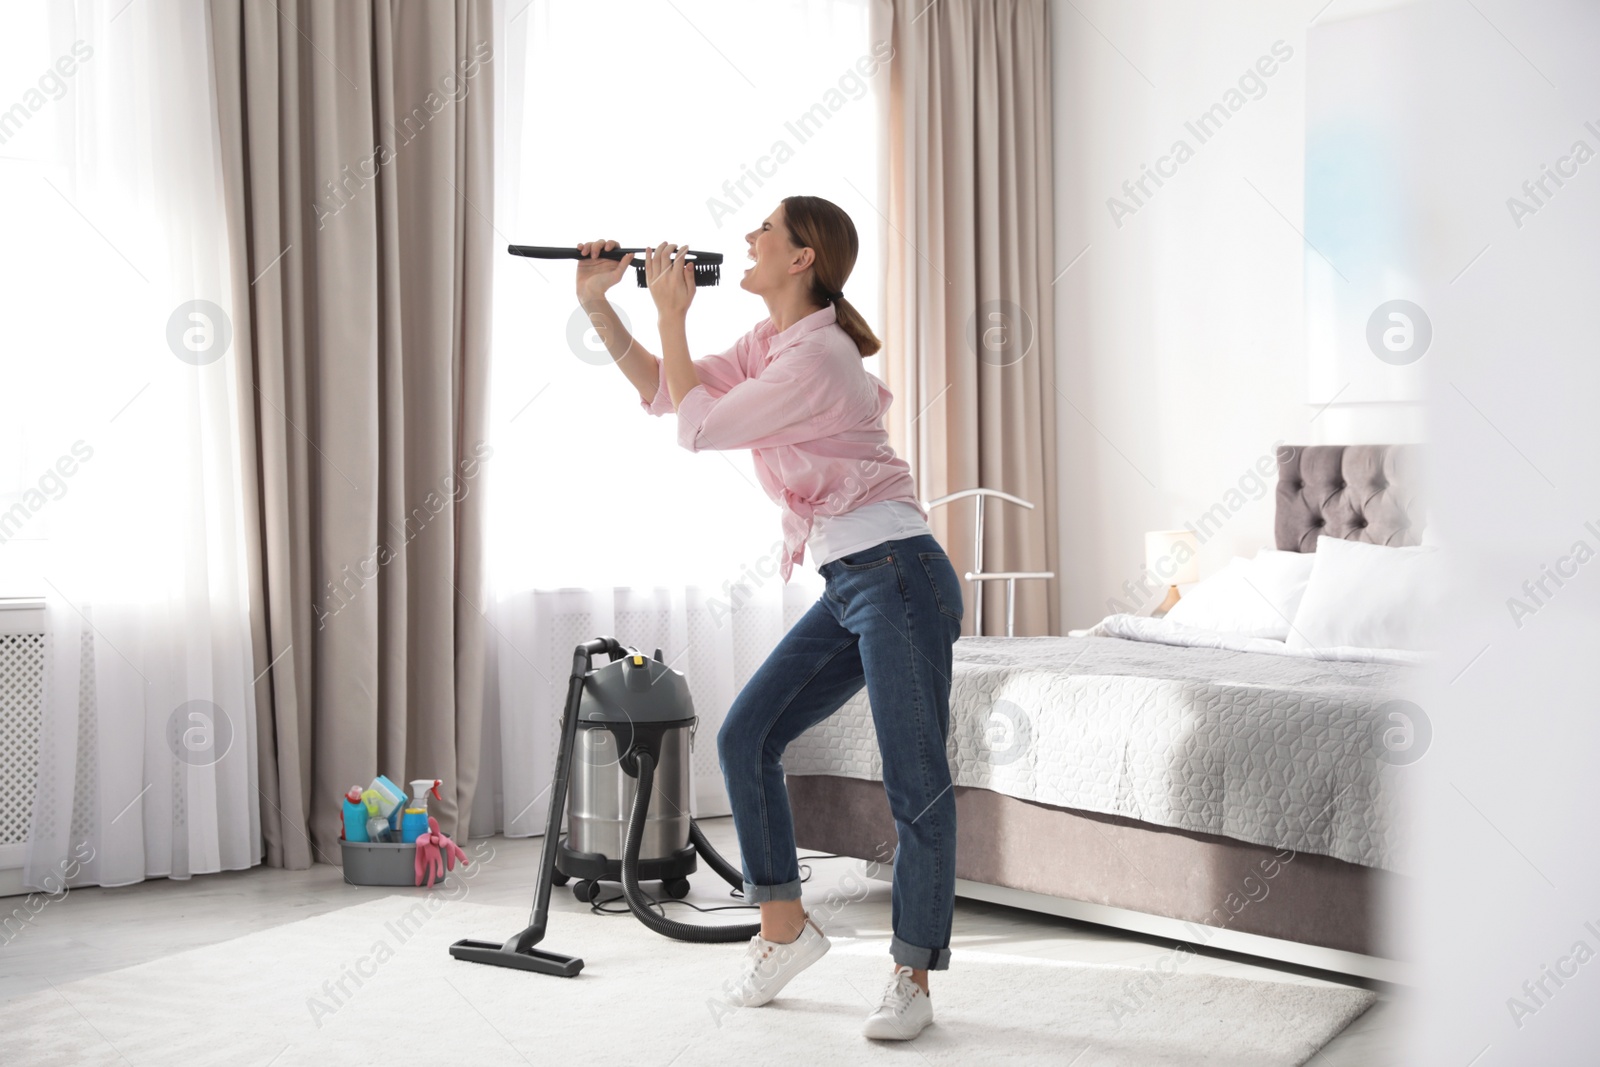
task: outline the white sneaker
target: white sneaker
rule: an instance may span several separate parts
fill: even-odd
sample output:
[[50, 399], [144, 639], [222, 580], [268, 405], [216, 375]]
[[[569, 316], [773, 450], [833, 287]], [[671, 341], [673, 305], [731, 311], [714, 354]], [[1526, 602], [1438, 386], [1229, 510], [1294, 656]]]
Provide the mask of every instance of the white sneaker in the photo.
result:
[[883, 995], [881, 1005], [866, 1020], [862, 1033], [868, 1038], [894, 1040], [906, 1040], [916, 1037], [932, 1020], [931, 999], [912, 978], [912, 967], [901, 965], [896, 967]]
[[787, 943], [768, 941], [757, 934], [751, 938], [737, 978], [723, 985], [728, 1002], [740, 1006], [756, 1006], [765, 1004], [774, 998], [792, 978], [826, 954], [832, 944], [808, 914], [800, 934], [795, 941]]

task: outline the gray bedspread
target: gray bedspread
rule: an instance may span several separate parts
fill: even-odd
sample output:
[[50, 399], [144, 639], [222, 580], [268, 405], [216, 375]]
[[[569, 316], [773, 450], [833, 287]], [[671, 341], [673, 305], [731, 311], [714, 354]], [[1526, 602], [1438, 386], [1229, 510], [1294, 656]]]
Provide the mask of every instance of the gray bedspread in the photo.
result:
[[[1333, 857], [1362, 865], [1398, 870], [1401, 845], [1396, 795], [1409, 768], [1386, 756], [1382, 735], [1400, 722], [1389, 717], [1411, 672], [1407, 667], [1151, 644], [1106, 637], [964, 637], [955, 646], [948, 756], [956, 785], [985, 788], [1023, 799]], [[790, 744], [783, 761], [788, 775], [826, 774], [881, 781], [881, 762], [865, 688], [835, 714]]]

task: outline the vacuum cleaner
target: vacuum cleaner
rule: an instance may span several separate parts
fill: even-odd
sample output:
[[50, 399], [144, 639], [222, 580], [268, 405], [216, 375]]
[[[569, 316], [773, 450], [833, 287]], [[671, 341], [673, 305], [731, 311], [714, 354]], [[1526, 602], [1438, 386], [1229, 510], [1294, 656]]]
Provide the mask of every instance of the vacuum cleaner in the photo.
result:
[[[584, 960], [538, 947], [545, 936], [551, 887], [575, 878], [574, 893], [581, 902], [595, 901], [600, 881], [620, 881], [629, 910], [650, 929], [678, 940], [710, 943], [744, 941], [759, 933], [760, 924], [702, 926], [673, 921], [651, 909], [654, 902], [639, 889], [639, 880], [660, 880], [668, 896], [679, 900], [686, 894], [699, 857], [734, 888], [743, 889], [743, 875], [717, 852], [688, 813], [692, 785], [690, 755], [697, 721], [685, 676], [664, 663], [660, 648], [650, 658], [608, 636], [578, 644], [574, 653], [530, 926], [501, 943], [464, 939], [450, 945], [450, 954], [458, 959], [568, 977], [580, 972]], [[569, 832], [564, 839], [559, 834], [563, 812], [567, 812]], [[610, 658], [604, 666], [592, 668], [593, 657], [603, 653]]]

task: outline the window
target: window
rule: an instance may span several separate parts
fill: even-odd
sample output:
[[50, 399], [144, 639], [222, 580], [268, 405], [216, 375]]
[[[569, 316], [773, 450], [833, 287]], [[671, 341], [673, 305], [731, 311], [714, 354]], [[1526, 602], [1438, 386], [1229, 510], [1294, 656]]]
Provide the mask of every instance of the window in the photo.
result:
[[[0, 417], [0, 596], [38, 596], [54, 589], [76, 602], [141, 604], [234, 575], [240, 503], [234, 362], [221, 347], [212, 361], [192, 360], [194, 342], [227, 318], [230, 293], [213, 105], [206, 66], [159, 63], [152, 39], [183, 55], [205, 47], [206, 23], [174, 5], [0, 4], [0, 204], [4, 205], [4, 243], [0, 258], [0, 377], [8, 403]], [[190, 304], [205, 300], [222, 315], [198, 324]], [[211, 551], [202, 575], [195, 562]]]
[[[502, 102], [509, 127], [499, 147], [498, 235], [506, 243], [567, 244], [604, 237], [628, 245], [679, 243], [726, 256], [720, 285], [699, 288], [688, 316], [691, 354], [725, 350], [768, 314], [762, 300], [738, 287], [747, 255], [744, 237], [788, 194], [820, 195], [844, 207], [856, 224], [862, 247], [846, 291], [881, 334], [877, 104], [865, 73], [880, 63], [870, 46], [866, 3], [845, 1], [651, 3], [534, 3], [510, 23], [528, 39], [524, 63], [511, 58], [501, 77], [522, 91]], [[497, 589], [721, 583], [768, 554], [781, 539], [779, 509], [757, 485], [749, 452], [691, 454], [676, 444], [675, 415], [652, 418], [590, 330], [575, 301], [573, 262], [517, 259], [497, 256], [490, 548]], [[645, 347], [660, 354], [653, 302], [630, 273], [608, 294]], [[878, 355], [866, 367], [879, 374]]]
[[50, 534], [56, 505], [71, 488], [67, 469], [77, 473], [66, 423], [48, 417], [59, 405], [54, 362], [64, 357], [62, 334], [72, 329], [71, 302], [62, 281], [71, 277], [71, 256], [61, 217], [71, 209], [59, 195], [65, 168], [56, 165], [57, 137], [71, 126], [61, 121], [67, 97], [76, 90], [73, 76], [83, 61], [82, 48], [53, 50], [46, 4], [10, 4], [0, 7], [0, 204], [4, 205], [5, 250], [0, 259], [0, 378], [7, 403], [0, 425], [0, 597], [40, 595], [39, 559]]

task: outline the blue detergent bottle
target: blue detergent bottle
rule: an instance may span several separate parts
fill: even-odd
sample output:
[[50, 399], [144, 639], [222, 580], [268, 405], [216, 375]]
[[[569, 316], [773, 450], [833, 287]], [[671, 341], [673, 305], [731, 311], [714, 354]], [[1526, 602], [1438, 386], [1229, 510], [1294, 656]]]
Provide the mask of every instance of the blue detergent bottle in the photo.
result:
[[352, 842], [360, 843], [369, 841], [367, 826], [367, 809], [362, 800], [362, 788], [356, 784], [345, 795], [343, 806], [345, 839]]
[[436, 799], [442, 799], [437, 791], [442, 780], [434, 779], [420, 779], [411, 781], [413, 796], [406, 804], [401, 822], [401, 842], [412, 843], [429, 831], [427, 799], [428, 792], [432, 791]]

